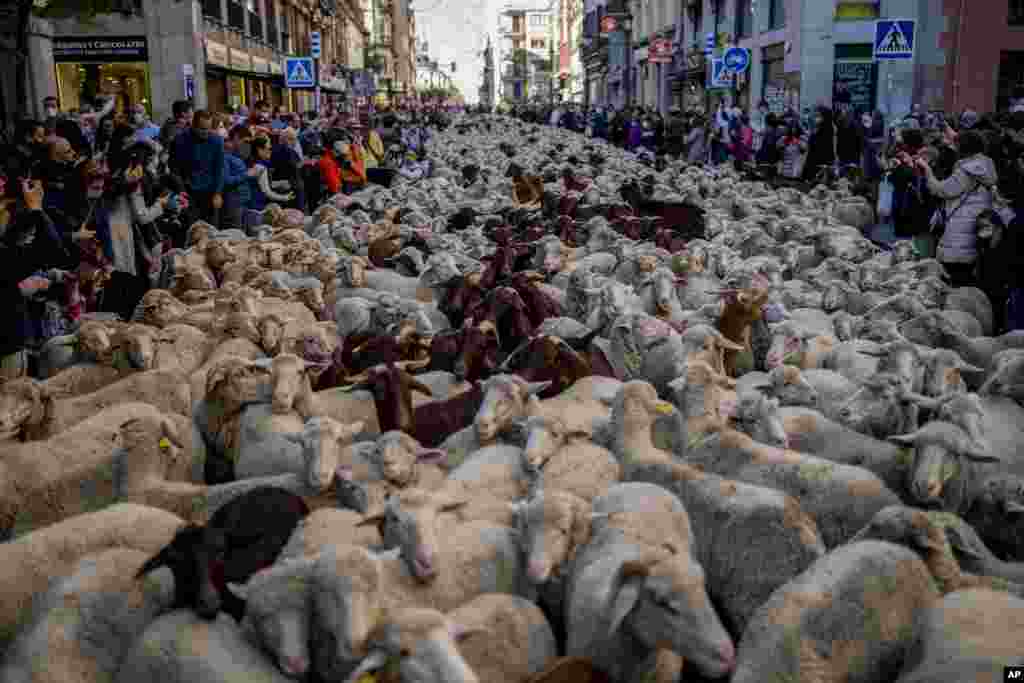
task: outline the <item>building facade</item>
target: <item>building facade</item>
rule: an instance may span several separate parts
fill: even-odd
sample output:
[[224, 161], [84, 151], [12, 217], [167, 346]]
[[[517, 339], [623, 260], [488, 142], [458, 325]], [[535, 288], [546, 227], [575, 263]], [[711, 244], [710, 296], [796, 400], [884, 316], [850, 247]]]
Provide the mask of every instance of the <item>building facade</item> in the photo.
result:
[[478, 93], [478, 100], [480, 105], [489, 111], [493, 109], [495, 105], [495, 69], [494, 50], [490, 35], [488, 35], [485, 49], [483, 52], [483, 65], [481, 83]]
[[[30, 94], [37, 109], [43, 96], [56, 95], [63, 109], [72, 109], [97, 95], [114, 95], [118, 110], [124, 111], [134, 104], [144, 104], [158, 122], [169, 115], [174, 100], [192, 98], [196, 106], [222, 112], [230, 106], [251, 106], [262, 100], [292, 111], [304, 111], [314, 108], [314, 91], [285, 88], [283, 69], [286, 56], [309, 56], [311, 31], [321, 33], [320, 86], [325, 98], [345, 102], [351, 100], [352, 83], [374, 81], [385, 91], [404, 92], [414, 87], [415, 18], [406, 0], [148, 0], [136, 3], [134, 11], [98, 16], [88, 21], [76, 19], [48, 20], [33, 18], [30, 29]], [[370, 74], [361, 70], [369, 67], [380, 71]]]
[[508, 103], [523, 103], [529, 101], [549, 101], [552, 93], [551, 83], [553, 47], [550, 43], [549, 28], [555, 17], [554, 4], [549, 1], [544, 4], [528, 5], [504, 5], [499, 15], [499, 52], [498, 63], [501, 69], [501, 99]]
[[[584, 73], [584, 101], [619, 108], [629, 103], [665, 111], [674, 104], [685, 109], [707, 109], [724, 100], [748, 109], [764, 99], [773, 110], [838, 104], [861, 110], [878, 110], [891, 116], [904, 115], [917, 103], [928, 109], [959, 110], [969, 105], [982, 112], [1008, 105], [1013, 88], [1024, 82], [1024, 0], [998, 0], [970, 3], [960, 0], [585, 0], [579, 53]], [[914, 56], [907, 60], [874, 60], [875, 25], [878, 19], [907, 19], [915, 21]], [[732, 45], [750, 50], [750, 68], [729, 87], [712, 89], [710, 85], [710, 58], [719, 57]], [[670, 46], [671, 61], [665, 64], [663, 50]], [[707, 55], [709, 37], [715, 47]], [[604, 21], [610, 14], [615, 24]]]

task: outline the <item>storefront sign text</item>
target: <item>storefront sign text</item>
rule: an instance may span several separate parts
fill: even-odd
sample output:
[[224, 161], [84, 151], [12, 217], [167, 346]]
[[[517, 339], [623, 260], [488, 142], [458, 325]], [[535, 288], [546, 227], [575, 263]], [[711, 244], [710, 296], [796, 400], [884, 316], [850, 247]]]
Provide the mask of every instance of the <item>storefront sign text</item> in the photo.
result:
[[54, 37], [53, 42], [53, 57], [55, 62], [99, 63], [118, 62], [143, 62], [148, 61], [147, 39], [143, 36], [138, 37], [78, 38], [68, 38]]
[[206, 54], [207, 62], [210, 64], [226, 67], [228, 66], [228, 48], [222, 44], [214, 41], [206, 40]]

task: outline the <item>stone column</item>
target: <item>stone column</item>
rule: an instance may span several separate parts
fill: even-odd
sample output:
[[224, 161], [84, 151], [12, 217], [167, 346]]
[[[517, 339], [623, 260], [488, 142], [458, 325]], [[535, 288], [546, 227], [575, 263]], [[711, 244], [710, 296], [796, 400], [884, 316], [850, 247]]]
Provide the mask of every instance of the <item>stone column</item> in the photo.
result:
[[196, 109], [206, 108], [207, 102], [205, 67], [205, 56], [203, 44], [204, 22], [200, 5], [196, 0], [152, 0], [145, 5], [145, 22], [149, 53], [154, 120], [159, 122], [170, 116], [173, 101], [185, 98], [183, 64], [192, 64], [194, 69], [195, 93], [194, 103]]
[[32, 16], [29, 23], [27, 52], [28, 58], [26, 88], [30, 111], [36, 119], [42, 120], [45, 116], [42, 106], [42, 100], [45, 96], [58, 96], [55, 68], [52, 51], [52, 40], [54, 33], [52, 24], [47, 20]]

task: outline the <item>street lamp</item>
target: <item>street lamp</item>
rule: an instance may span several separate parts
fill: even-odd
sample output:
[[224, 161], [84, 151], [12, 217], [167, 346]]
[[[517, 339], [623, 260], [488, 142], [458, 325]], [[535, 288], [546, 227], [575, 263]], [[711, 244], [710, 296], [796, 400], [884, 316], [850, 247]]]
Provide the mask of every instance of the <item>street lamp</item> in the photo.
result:
[[632, 95], [631, 91], [632, 81], [631, 77], [632, 61], [632, 28], [633, 18], [632, 14], [628, 12], [623, 18], [621, 23], [625, 36], [625, 51], [626, 49], [625, 64], [624, 83], [626, 103], [627, 108], [632, 106]]

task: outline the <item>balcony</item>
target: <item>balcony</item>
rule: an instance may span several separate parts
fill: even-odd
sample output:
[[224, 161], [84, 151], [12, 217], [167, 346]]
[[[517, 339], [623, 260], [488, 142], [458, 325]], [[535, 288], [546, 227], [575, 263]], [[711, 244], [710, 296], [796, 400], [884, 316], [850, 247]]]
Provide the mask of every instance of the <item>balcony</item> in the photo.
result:
[[241, 32], [244, 32], [245, 26], [245, 19], [246, 9], [238, 2], [228, 1], [228, 26]]
[[249, 34], [251, 37], [261, 41], [263, 40], [263, 23], [261, 17], [254, 12], [248, 12], [249, 18]]
[[203, 15], [219, 22], [223, 21], [221, 4], [220, 0], [202, 0], [202, 7]]

